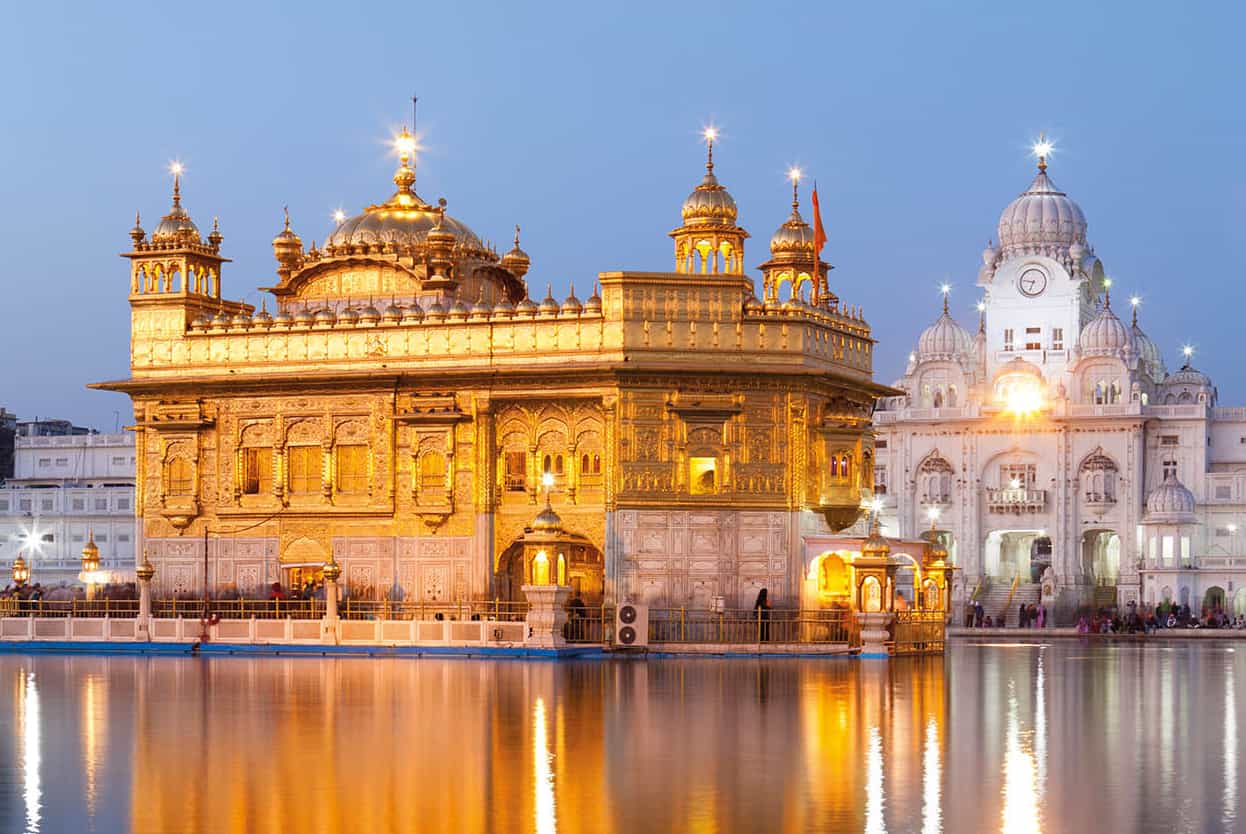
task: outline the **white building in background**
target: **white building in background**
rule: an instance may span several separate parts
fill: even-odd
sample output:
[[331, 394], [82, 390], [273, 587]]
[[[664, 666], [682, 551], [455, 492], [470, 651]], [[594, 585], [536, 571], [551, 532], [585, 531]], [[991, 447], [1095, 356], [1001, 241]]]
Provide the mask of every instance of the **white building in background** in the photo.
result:
[[[100, 550], [101, 570], [114, 574], [117, 579], [132, 579], [135, 565], [135, 524], [134, 520], [135, 446], [132, 433], [58, 436], [16, 436], [14, 477], [0, 487], [0, 564], [6, 572], [21, 552], [31, 569], [31, 581], [49, 585], [77, 581], [82, 550], [90, 530]], [[11, 580], [0, 577], [4, 584]]]
[[876, 490], [884, 495], [884, 532], [909, 538], [928, 528], [931, 510], [959, 567], [957, 599], [976, 593], [1000, 609], [1036, 599], [1041, 591], [1065, 618], [1080, 604], [1170, 599], [1199, 608], [1218, 602], [1238, 613], [1246, 609], [1246, 407], [1220, 407], [1212, 380], [1191, 366], [1188, 349], [1181, 369], [1169, 374], [1159, 350], [1138, 325], [1137, 299], [1128, 299], [1124, 320], [1117, 314], [1104, 267], [1086, 237], [1087, 224], [1080, 207], [1048, 179], [1045, 156], [1039, 156], [1039, 172], [1027, 189], [1002, 211], [997, 240], [985, 249], [977, 283], [983, 294], [975, 333], [950, 316], [946, 300], [939, 318], [921, 334], [904, 375], [895, 385], [907, 394], [882, 400], [876, 413]]

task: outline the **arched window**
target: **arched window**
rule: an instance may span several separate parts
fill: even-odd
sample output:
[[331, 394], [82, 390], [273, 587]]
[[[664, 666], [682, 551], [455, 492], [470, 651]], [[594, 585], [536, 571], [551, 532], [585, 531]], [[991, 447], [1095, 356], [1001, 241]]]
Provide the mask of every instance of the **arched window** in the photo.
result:
[[440, 490], [446, 487], [446, 465], [444, 456], [440, 452], [430, 450], [421, 454], [419, 461], [419, 481], [421, 491]]
[[934, 408], [941, 408], [943, 405], [943, 393], [941, 388], [937, 388], [934, 392], [933, 397], [932, 404]]
[[336, 491], [343, 493], [363, 493], [368, 491], [368, 446], [364, 444], [339, 444], [335, 450]]
[[187, 496], [193, 494], [193, 469], [190, 461], [183, 457], [174, 457], [168, 463], [166, 479], [166, 494], [176, 496]]
[[322, 483], [322, 453], [320, 445], [300, 445], [287, 447], [289, 489], [291, 493], [312, 493], [320, 491]]
[[594, 454], [593, 457], [593, 470], [592, 470], [594, 474], [601, 474], [601, 458], [599, 454]]
[[946, 405], [949, 407], [956, 407], [958, 402], [957, 387], [954, 385], [949, 385], [946, 401]]
[[918, 500], [924, 504], [950, 504], [953, 468], [943, 457], [936, 453], [924, 460], [919, 469], [919, 476], [917, 480], [919, 491]]
[[546, 454], [543, 459], [543, 464], [542, 473], [548, 474], [552, 472], [552, 458], [550, 454]]
[[582, 454], [580, 470], [581, 474], [586, 474], [590, 472], [590, 459], [588, 454]]
[[560, 476], [564, 474], [564, 459], [563, 455], [559, 454], [554, 457], [554, 473]]

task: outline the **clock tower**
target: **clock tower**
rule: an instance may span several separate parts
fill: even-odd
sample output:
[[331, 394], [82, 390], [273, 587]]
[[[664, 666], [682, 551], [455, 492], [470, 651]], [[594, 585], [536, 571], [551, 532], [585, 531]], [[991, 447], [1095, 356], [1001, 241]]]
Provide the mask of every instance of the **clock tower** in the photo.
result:
[[1050, 144], [1040, 140], [1035, 147], [1039, 171], [1026, 190], [1004, 209], [998, 224], [998, 246], [993, 242], [985, 249], [978, 284], [984, 291], [983, 329], [987, 378], [992, 378], [1000, 367], [1018, 357], [1040, 368], [1049, 385], [1055, 385], [1068, 369], [1080, 330], [1096, 313], [1106, 284], [1102, 266], [1086, 239], [1086, 219], [1077, 204], [1055, 186], [1046, 172]]

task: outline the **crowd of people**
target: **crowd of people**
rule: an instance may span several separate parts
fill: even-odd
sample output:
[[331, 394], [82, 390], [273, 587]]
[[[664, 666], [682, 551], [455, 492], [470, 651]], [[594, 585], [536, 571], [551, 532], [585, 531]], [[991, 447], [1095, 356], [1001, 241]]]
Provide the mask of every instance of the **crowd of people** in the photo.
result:
[[[966, 604], [964, 627], [969, 628], [1002, 628], [1006, 626], [1006, 620], [1002, 613], [997, 621], [991, 614], [987, 614], [980, 600], [974, 599]], [[1044, 628], [1049, 625], [1047, 607], [1041, 602], [1028, 604], [1024, 603], [1018, 603], [1018, 628]]]
[[[1200, 615], [1195, 615], [1188, 605], [1181, 605], [1165, 600], [1157, 605], [1141, 604], [1131, 601], [1122, 609], [1115, 607], [1079, 612], [1077, 619], [1077, 631], [1083, 634], [1151, 633], [1164, 629], [1210, 628], [1217, 629], [1246, 629], [1246, 615], [1240, 614], [1235, 616], [1218, 605], [1204, 607]], [[966, 628], [1005, 628], [1005, 619], [1002, 615], [997, 619], [985, 611], [981, 601], [974, 599], [966, 604], [964, 622]], [[1044, 603], [1018, 604], [1018, 628], [1043, 628], [1053, 625]]]
[[1195, 615], [1189, 605], [1181, 605], [1165, 600], [1157, 605], [1139, 604], [1131, 601], [1122, 613], [1119, 609], [1101, 609], [1091, 614], [1084, 614], [1079, 617], [1077, 628], [1081, 634], [1153, 633], [1163, 629], [1246, 629], [1246, 617], [1241, 614], [1234, 616], [1218, 605], [1204, 607], [1200, 615]]
[[[0, 600], [35, 602], [41, 601], [64, 602], [86, 599], [86, 588], [81, 585], [61, 584], [50, 588], [38, 582], [17, 584], [12, 582], [0, 592]], [[138, 598], [137, 586], [132, 582], [127, 583], [109, 583], [100, 585], [96, 588], [94, 599], [99, 600], [134, 600]]]

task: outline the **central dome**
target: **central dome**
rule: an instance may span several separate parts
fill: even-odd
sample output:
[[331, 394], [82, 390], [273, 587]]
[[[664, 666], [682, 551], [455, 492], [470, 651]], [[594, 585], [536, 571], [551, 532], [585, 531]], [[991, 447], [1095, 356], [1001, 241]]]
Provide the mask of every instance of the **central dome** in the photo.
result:
[[1160, 484], [1151, 491], [1147, 498], [1147, 514], [1154, 520], [1167, 520], [1178, 521], [1194, 515], [1196, 502], [1192, 492], [1178, 480], [1175, 474], [1169, 473]]
[[1053, 249], [1068, 250], [1075, 244], [1085, 245], [1087, 224], [1083, 212], [1077, 204], [1055, 186], [1048, 176], [1043, 165], [1029, 187], [1006, 207], [1001, 215], [998, 226], [1000, 248], [1004, 254], [1021, 253], [1044, 254]]
[[466, 224], [444, 213], [444, 200], [439, 207], [428, 204], [414, 191], [415, 170], [407, 164], [408, 157], [404, 155], [393, 179], [398, 189], [385, 203], [367, 206], [361, 214], [341, 220], [325, 241], [325, 250], [331, 253], [335, 250], [377, 246], [390, 247], [415, 247], [423, 245], [429, 232], [440, 223], [443, 230], [454, 236], [459, 246], [469, 251], [464, 254], [487, 253], [486, 248], [479, 238]]
[[711, 163], [702, 181], [686, 199], [680, 212], [685, 225], [708, 225], [735, 226], [738, 214], [738, 210], [735, 201], [726, 188], [719, 183], [713, 173]]

